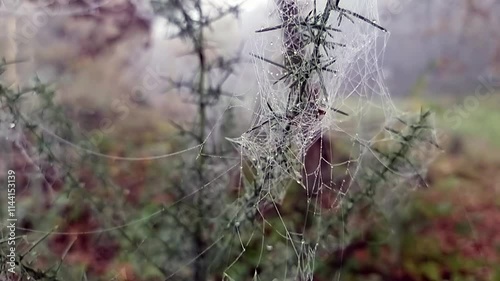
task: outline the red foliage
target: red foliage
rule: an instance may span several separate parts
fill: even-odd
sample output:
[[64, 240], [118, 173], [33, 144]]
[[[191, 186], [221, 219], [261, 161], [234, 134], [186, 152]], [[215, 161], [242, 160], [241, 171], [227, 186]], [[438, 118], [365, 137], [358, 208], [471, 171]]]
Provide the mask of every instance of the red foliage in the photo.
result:
[[75, 207], [67, 206], [60, 216], [67, 218], [63, 226], [58, 229], [57, 234], [49, 241], [49, 245], [53, 253], [62, 257], [67, 250], [67, 255], [65, 259], [65, 263], [72, 264], [82, 264], [88, 267], [88, 273], [99, 275], [106, 273], [119, 252], [119, 244], [103, 230], [103, 232], [99, 232], [99, 224], [91, 210], [87, 207]]

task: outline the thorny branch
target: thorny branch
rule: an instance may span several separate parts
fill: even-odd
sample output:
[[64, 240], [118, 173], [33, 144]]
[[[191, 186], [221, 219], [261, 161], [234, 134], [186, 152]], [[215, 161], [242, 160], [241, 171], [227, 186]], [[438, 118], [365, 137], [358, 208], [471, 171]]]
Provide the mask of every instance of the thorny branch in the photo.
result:
[[[300, 126], [300, 115], [307, 114], [321, 115], [322, 109], [318, 109], [318, 102], [309, 88], [310, 80], [315, 72], [318, 76], [323, 94], [327, 96], [322, 74], [323, 71], [336, 73], [327, 67], [335, 64], [336, 58], [323, 63], [322, 49], [326, 55], [329, 50], [345, 45], [325, 40], [329, 37], [334, 38], [330, 31], [342, 32], [340, 28], [342, 19], [352, 16], [365, 22], [385, 32], [386, 29], [363, 16], [340, 7], [340, 0], [327, 2], [322, 13], [318, 13], [316, 0], [312, 11], [304, 18], [300, 16], [298, 4], [295, 0], [276, 0], [282, 24], [275, 26], [258, 30], [257, 33], [267, 32], [275, 30], [283, 30], [285, 50], [284, 65], [255, 54], [251, 55], [272, 65], [282, 68], [286, 73], [276, 82], [288, 82], [289, 92], [284, 117], [276, 120], [284, 120], [284, 124], [278, 127], [282, 136], [277, 144], [274, 156], [278, 165], [270, 165], [265, 167], [255, 182], [253, 194], [245, 199], [244, 206], [252, 205], [254, 209], [251, 215], [245, 215], [252, 222], [258, 211], [258, 202], [260, 202], [264, 192], [264, 185], [271, 179], [278, 169], [289, 161], [286, 156], [287, 152], [292, 149], [291, 144], [291, 131], [293, 124]], [[327, 25], [333, 11], [339, 14], [337, 27]], [[269, 124], [272, 120], [265, 121], [246, 132], [250, 133], [262, 129], [263, 125]], [[305, 48], [310, 45], [314, 46], [311, 54], [307, 55]], [[335, 112], [345, 115], [348, 114], [338, 109], [331, 109]], [[271, 109], [274, 115], [279, 115]]]

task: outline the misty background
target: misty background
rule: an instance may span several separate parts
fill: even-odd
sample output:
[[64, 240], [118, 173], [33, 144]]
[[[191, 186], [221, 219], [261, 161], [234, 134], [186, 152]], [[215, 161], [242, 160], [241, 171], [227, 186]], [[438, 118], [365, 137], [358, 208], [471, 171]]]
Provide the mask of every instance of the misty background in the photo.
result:
[[387, 84], [392, 95], [405, 95], [411, 93], [418, 85], [422, 85], [425, 91], [434, 94], [468, 94], [480, 84], [481, 77], [500, 78], [500, 22], [500, 1], [496, 0], [475, 1], [471, 0], [445, 1], [421, 0], [385, 0], [380, 2], [381, 22], [390, 30], [391, 34], [387, 46], [384, 64]]
[[[388, 88], [392, 96], [404, 96], [418, 91], [426, 93], [453, 94], [466, 94], [476, 88], [482, 77], [500, 77], [500, 17], [496, 16], [500, 10], [500, 0], [456, 0], [452, 1], [414, 0], [380, 0], [379, 5], [380, 21], [390, 32], [383, 61], [383, 68]], [[17, 66], [18, 79], [26, 81], [36, 74], [50, 78], [61, 77], [62, 64], [68, 64], [68, 58], [77, 54], [77, 48], [62, 44], [53, 39], [60, 31], [52, 18], [48, 20], [41, 15], [30, 15], [30, 10], [24, 7], [9, 11], [4, 5], [0, 12], [3, 29], [0, 35], [4, 40], [0, 44], [1, 56], [8, 60], [38, 60], [35, 67], [29, 63], [24, 63]], [[210, 30], [214, 53], [232, 54], [240, 48], [256, 29], [266, 25], [269, 21], [268, 15], [273, 5], [272, 1], [257, 0], [244, 2], [239, 20], [225, 19], [220, 21]], [[148, 36], [153, 41], [148, 46], [152, 62], [156, 64], [159, 73], [190, 71], [184, 67], [190, 64], [181, 59], [174, 61], [171, 56], [182, 57], [185, 47], [180, 40], [164, 40], [168, 34], [168, 27], [162, 26], [162, 22], [155, 18], [144, 9], [138, 9], [139, 16], [150, 24], [148, 31], [143, 30], [141, 35], [134, 35], [132, 39], [128, 38], [127, 49], [120, 55], [134, 57], [139, 65], [145, 58], [137, 55], [138, 44], [130, 44], [138, 41], [142, 44]], [[82, 44], [72, 36], [69, 41], [74, 44]], [[98, 64], [101, 69], [104, 63], [111, 69], [113, 65], [107, 62]], [[12, 21], [15, 17], [18, 25], [13, 28]], [[109, 32], [102, 25], [99, 32]], [[28, 45], [36, 45], [34, 52]], [[124, 68], [117, 67], [121, 74]], [[85, 42], [89, 38], [78, 38]], [[86, 67], [80, 63], [79, 68]], [[252, 66], [248, 72], [254, 71]], [[110, 52], [116, 57], [116, 53]]]

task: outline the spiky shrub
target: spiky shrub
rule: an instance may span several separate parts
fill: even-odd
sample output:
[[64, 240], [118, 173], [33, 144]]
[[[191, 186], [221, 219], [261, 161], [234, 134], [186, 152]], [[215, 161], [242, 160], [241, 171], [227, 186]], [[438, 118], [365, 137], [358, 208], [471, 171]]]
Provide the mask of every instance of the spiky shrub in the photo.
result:
[[[60, 228], [46, 230], [44, 235], [26, 232], [25, 250], [18, 260], [22, 276], [38, 279], [75, 279], [77, 275], [97, 280], [102, 276], [123, 278], [121, 272], [131, 264], [137, 273], [125, 278], [143, 280], [205, 280], [218, 279], [235, 280], [258, 279], [310, 280], [323, 274], [335, 274], [341, 271], [343, 254], [356, 247], [360, 236], [370, 234], [368, 230], [357, 225], [359, 231], [353, 232], [347, 227], [359, 221], [363, 213], [377, 213], [396, 199], [423, 170], [421, 148], [423, 144], [434, 144], [430, 114], [424, 111], [415, 118], [399, 118], [398, 127], [387, 127], [388, 135], [366, 141], [357, 135], [335, 128], [339, 120], [348, 122], [348, 117], [366, 112], [349, 110], [348, 102], [339, 92], [346, 91], [353, 64], [361, 77], [373, 70], [362, 71], [370, 58], [365, 50], [375, 38], [371, 31], [368, 39], [356, 35], [371, 30], [385, 31], [381, 26], [361, 15], [340, 7], [338, 2], [328, 1], [322, 12], [315, 3], [311, 9], [290, 0], [276, 1], [279, 24], [257, 30], [256, 36], [274, 32], [283, 43], [281, 60], [270, 59], [257, 52], [250, 53], [260, 71], [272, 66], [278, 69], [279, 78], [261, 77], [260, 105], [255, 123], [242, 137], [232, 141], [240, 146], [240, 160], [231, 162], [231, 152], [219, 133], [220, 108], [227, 109], [232, 97], [223, 86], [238, 65], [239, 58], [207, 58], [207, 29], [220, 18], [239, 14], [236, 6], [221, 6], [213, 13], [207, 13], [201, 0], [166, 0], [153, 2], [156, 14], [165, 17], [174, 28], [174, 36], [183, 40], [190, 49], [189, 55], [195, 59], [194, 74], [188, 77], [167, 77], [171, 89], [189, 96], [196, 113], [192, 122], [168, 121], [175, 132], [179, 153], [171, 157], [128, 157], [114, 151], [116, 143], [102, 135], [96, 143], [93, 135], [73, 129], [65, 109], [54, 102], [54, 91], [41, 84], [21, 92], [2, 86], [1, 105], [7, 113], [3, 120], [8, 136], [18, 135], [9, 145], [17, 146], [13, 158], [21, 157], [21, 166], [34, 167], [24, 175], [29, 179], [42, 174], [40, 186], [50, 190], [57, 200], [49, 198], [46, 206], [36, 211], [45, 217], [41, 222], [35, 213], [27, 217], [25, 230], [43, 228], [42, 222], [58, 222]], [[27, 115], [22, 100], [35, 92], [41, 104]], [[239, 168], [236, 195], [230, 193], [230, 175]], [[343, 134], [349, 135], [347, 153], [341, 152], [342, 141], [335, 138]], [[353, 86], [375, 89], [364, 80]], [[100, 262], [96, 264], [80, 257], [82, 253]], [[77, 263], [86, 266], [83, 274], [75, 270]], [[153, 186], [146, 191], [137, 191], [137, 185]], [[137, 184], [130, 174], [142, 177]], [[83, 245], [90, 245], [94, 250], [86, 252]], [[360, 102], [368, 102], [373, 98], [366, 96]], [[276, 88], [270, 88], [264, 83], [275, 84]], [[56, 264], [46, 262], [56, 258]], [[122, 265], [114, 267], [113, 260]], [[13, 121], [16, 129], [9, 128]], [[358, 90], [360, 96], [368, 94]]]
[[[175, 191], [175, 198], [180, 202], [174, 207], [169, 207], [172, 217], [179, 218], [165, 228], [168, 232], [174, 230], [178, 233], [182, 247], [188, 251], [187, 255], [174, 253], [172, 258], [165, 263], [172, 269], [168, 278], [175, 278], [187, 264], [191, 269], [190, 280], [206, 280], [214, 274], [213, 269], [220, 266], [217, 260], [219, 245], [223, 231], [219, 226], [217, 219], [226, 208], [228, 194], [227, 190], [228, 172], [235, 165], [224, 161], [231, 152], [231, 147], [221, 141], [220, 132], [224, 132], [222, 123], [231, 115], [230, 105], [234, 98], [230, 90], [225, 90], [225, 84], [239, 64], [239, 56], [226, 57], [209, 54], [209, 39], [207, 34], [213, 24], [226, 17], [237, 17], [240, 8], [236, 5], [213, 5], [209, 14], [207, 2], [197, 0], [181, 1], [177, 0], [153, 1], [153, 6], [157, 15], [164, 17], [172, 28], [173, 38], [181, 39], [186, 45], [188, 54], [194, 58], [193, 73], [184, 77], [171, 76], [167, 78], [173, 91], [191, 96], [190, 101], [196, 109], [196, 116], [193, 121], [185, 125], [174, 124], [190, 143], [189, 147], [198, 147], [194, 153], [185, 154], [179, 167], [182, 171], [179, 184]], [[222, 111], [222, 117], [213, 114]]]
[[[159, 133], [170, 135], [169, 150], [183, 152], [149, 157], [142, 148], [151, 146], [145, 138], [138, 138], [142, 143], [135, 143], [133, 138], [117, 145], [116, 133], [107, 135], [105, 131], [86, 129], [100, 127], [99, 117], [94, 113], [83, 116], [74, 113], [74, 105], [58, 104], [55, 100], [57, 90], [37, 82], [36, 86], [21, 90], [11, 89], [2, 84], [1, 107], [6, 110], [1, 123], [6, 126], [4, 147], [10, 155], [12, 168], [18, 170], [23, 188], [37, 191], [45, 201], [43, 207], [33, 203], [23, 207], [19, 219], [22, 223], [20, 234], [27, 234], [24, 246], [28, 247], [27, 254], [18, 257], [22, 278], [75, 278], [74, 266], [86, 266], [84, 275], [93, 278], [103, 275], [111, 278], [121, 272], [113, 265], [117, 260], [141, 269], [142, 278], [164, 279], [173, 277], [191, 280], [207, 280], [214, 254], [211, 250], [221, 238], [209, 230], [218, 227], [212, 221], [226, 207], [222, 200], [227, 194], [227, 175], [230, 165], [221, 158], [231, 152], [231, 147], [218, 141], [222, 139], [212, 127], [221, 120], [212, 117], [214, 112], [227, 105], [232, 98], [222, 87], [231, 74], [239, 58], [208, 57], [205, 30], [222, 17], [234, 17], [238, 12], [238, 6], [223, 6], [216, 15], [206, 16], [200, 1], [166, 1], [153, 3], [156, 12], [177, 28], [176, 38], [181, 38], [192, 52], [196, 62], [194, 75], [190, 77], [165, 77], [171, 91], [190, 96], [191, 108], [197, 109], [192, 122], [168, 120], [167, 130], [153, 126], [140, 129], [134, 134]], [[57, 265], [43, 262], [55, 257], [61, 258]], [[32, 263], [38, 268], [32, 272], [23, 269]], [[127, 157], [127, 153], [136, 148], [137, 157]], [[59, 224], [58, 229], [45, 229], [50, 224]], [[231, 115], [231, 108], [223, 108], [227, 118]], [[144, 185], [154, 185], [155, 189], [144, 190]], [[135, 221], [130, 228], [126, 221]], [[114, 198], [113, 202], [105, 203], [110, 197]], [[41, 176], [41, 181], [30, 180]], [[90, 126], [77, 126], [84, 122]], [[146, 243], [140, 238], [149, 237]], [[128, 205], [135, 206], [130, 212]], [[112, 122], [111, 128], [119, 126]], [[40, 239], [38, 230], [44, 234]], [[83, 249], [90, 244], [92, 249]], [[84, 256], [90, 256], [94, 261], [89, 260]], [[43, 214], [43, 221], [37, 214]], [[131, 218], [139, 215], [139, 220]]]
[[[353, 112], [360, 122], [369, 109], [349, 112], [349, 96], [353, 93], [359, 95], [358, 104], [371, 103], [375, 96], [381, 96], [380, 103], [388, 112], [394, 109], [382, 85], [372, 86], [369, 80], [380, 82], [375, 57], [371, 49], [378, 36], [358, 25], [365, 25], [376, 31], [387, 32], [376, 21], [340, 6], [340, 1], [326, 1], [322, 11], [316, 1], [308, 5], [295, 0], [276, 0], [279, 23], [256, 30], [256, 34], [279, 33], [271, 43], [262, 40], [256, 52], [251, 54], [262, 69], [271, 69], [268, 76], [261, 75], [260, 103], [253, 126], [241, 138], [231, 140], [240, 147], [243, 160], [241, 178], [243, 183], [237, 209], [230, 222], [240, 231], [254, 229], [261, 224], [264, 231], [274, 232], [281, 237], [258, 237], [286, 256], [280, 262], [271, 262], [277, 253], [261, 253], [255, 276], [268, 280], [281, 275], [287, 280], [313, 280], [318, 268], [328, 268], [329, 259], [319, 257], [332, 256], [331, 265], [334, 274], [340, 273], [342, 252], [356, 246], [356, 239], [372, 232], [358, 225], [358, 231], [348, 233], [347, 226], [351, 227], [368, 208], [374, 213], [387, 210], [389, 202], [394, 202], [397, 195], [408, 194], [409, 187], [422, 184], [425, 165], [432, 156], [433, 148], [424, 153], [421, 149], [430, 145], [437, 148], [430, 112], [424, 112], [416, 118], [405, 120], [395, 117], [407, 127], [400, 130], [386, 128], [391, 135], [378, 142], [376, 138], [364, 140], [360, 134], [344, 130], [339, 125], [349, 119]], [[334, 138], [345, 134], [352, 141], [348, 159], [337, 163], [331, 147]], [[270, 50], [261, 47], [267, 43], [282, 57], [273, 59], [256, 53]], [[285, 219], [288, 212], [287, 208], [298, 209], [302, 214], [290, 220]], [[242, 250], [253, 241], [251, 236], [241, 240]], [[227, 268], [227, 276], [237, 276], [237, 271]], [[290, 194], [304, 198], [292, 200]], [[386, 142], [383, 150], [377, 148], [381, 143]], [[350, 21], [352, 25], [345, 27], [344, 21]], [[344, 172], [340, 172], [339, 166], [344, 166]], [[330, 20], [337, 14], [337, 21]], [[352, 5], [361, 8], [364, 4]], [[388, 211], [384, 215], [394, 215]], [[336, 106], [345, 106], [348, 110]]]

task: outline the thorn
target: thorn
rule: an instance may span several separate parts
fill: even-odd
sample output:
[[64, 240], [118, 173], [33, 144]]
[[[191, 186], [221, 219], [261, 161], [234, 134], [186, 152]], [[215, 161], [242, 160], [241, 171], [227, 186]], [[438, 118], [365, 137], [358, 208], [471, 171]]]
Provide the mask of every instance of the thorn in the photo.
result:
[[332, 111], [333, 109], [333, 111], [341, 114], [345, 116], [349, 116], [350, 115], [345, 112], [335, 108], [331, 108]]
[[408, 126], [408, 123], [402, 119], [398, 117], [395, 118], [401, 123], [407, 126]]
[[251, 53], [250, 54], [250, 55], [261, 60], [271, 64], [279, 67], [286, 70], [287, 71], [289, 71], [286, 67], [278, 63], [272, 61], [261, 56]]
[[273, 26], [274, 27], [263, 28], [254, 32], [259, 33], [260, 33], [276, 30], [280, 29], [284, 27], [284, 24], [279, 24], [281, 25]]

